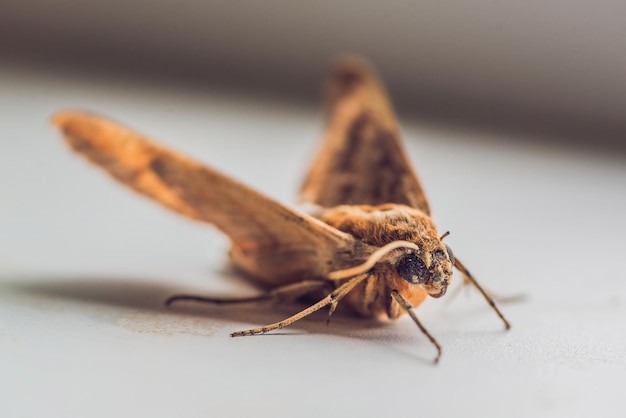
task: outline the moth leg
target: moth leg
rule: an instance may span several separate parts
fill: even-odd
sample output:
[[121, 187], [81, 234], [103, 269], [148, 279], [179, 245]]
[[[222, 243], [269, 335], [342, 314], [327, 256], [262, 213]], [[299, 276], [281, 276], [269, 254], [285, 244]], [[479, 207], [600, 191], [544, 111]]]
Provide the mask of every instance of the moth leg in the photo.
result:
[[342, 298], [356, 287], [360, 283], [369, 277], [369, 272], [355, 277], [334, 290], [328, 295], [316, 303], [294, 315], [281, 321], [261, 327], [231, 333], [231, 337], [246, 336], [265, 333], [274, 330], [286, 327], [328, 305], [332, 305], [338, 303]]
[[338, 305], [338, 301], [334, 300], [336, 301], [331, 302], [328, 313], [326, 323], [327, 327], [330, 323], [330, 320], [332, 315], [335, 311]]
[[171, 306], [173, 303], [181, 301], [191, 301], [203, 303], [220, 304], [239, 304], [259, 302], [271, 300], [294, 300], [310, 293], [328, 286], [328, 282], [319, 280], [305, 280], [300, 282], [277, 287], [265, 293], [256, 296], [235, 298], [207, 297], [203, 296], [182, 294], [169, 297], [165, 302], [165, 306]]
[[[377, 282], [374, 280], [366, 280], [365, 285], [365, 289], [363, 293], [363, 300], [364, 304], [368, 307], [367, 309], [369, 310], [377, 297], [378, 297], [378, 291], [376, 290]], [[332, 315], [335, 311], [338, 305], [336, 301], [333, 303], [331, 303], [326, 322], [327, 326], [330, 324], [330, 320]]]
[[[495, 294], [491, 291], [487, 289], [484, 289], [487, 294], [491, 296], [491, 297], [496, 303], [501, 304], [515, 303], [526, 300], [526, 294], [516, 294], [504, 296]], [[464, 289], [469, 291], [472, 282], [468, 280], [464, 275], [463, 278], [463, 282], [461, 286], [456, 288], [446, 296], [445, 304], [448, 305], [452, 303], [460, 294]]]
[[483, 296], [487, 302], [492, 308], [504, 323], [506, 330], [510, 330], [511, 326], [507, 319], [506, 319], [497, 306], [493, 297], [487, 292], [484, 289], [476, 280], [471, 274], [467, 268], [461, 263], [459, 259], [455, 257], [454, 261], [454, 265], [461, 273], [465, 282], [470, 282]]
[[391, 291], [391, 297], [406, 311], [423, 333], [437, 349], [437, 354], [434, 360], [434, 363], [437, 364], [440, 358], [442, 353], [442, 349], [440, 345], [437, 341], [428, 331], [423, 325], [417, 317], [410, 302], [405, 299], [396, 289]]

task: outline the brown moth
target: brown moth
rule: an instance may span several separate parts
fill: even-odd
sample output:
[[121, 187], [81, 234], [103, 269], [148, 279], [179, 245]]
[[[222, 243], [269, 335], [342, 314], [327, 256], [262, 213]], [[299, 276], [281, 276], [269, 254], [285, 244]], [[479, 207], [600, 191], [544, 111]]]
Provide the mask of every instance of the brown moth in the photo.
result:
[[492, 297], [486, 293], [460, 261], [442, 241], [447, 233], [440, 236], [430, 216], [430, 208], [419, 181], [404, 152], [393, 110], [382, 85], [363, 62], [355, 58], [347, 58], [338, 63], [328, 82], [329, 118], [324, 140], [301, 189], [300, 202], [314, 208], [311, 214], [289, 208], [200, 163], [166, 148], [112, 121], [85, 112], [67, 111], [56, 114], [52, 121], [60, 129], [71, 148], [124, 184], [187, 217], [212, 224], [228, 235], [232, 242], [231, 257], [234, 264], [270, 291], [257, 297], [224, 299], [179, 294], [168, 299], [167, 304], [182, 300], [216, 303], [236, 303], [275, 299], [280, 300], [320, 295], [320, 301], [281, 322], [230, 334], [236, 336], [259, 334], [285, 327], [328, 305], [330, 317], [340, 301], [361, 316], [396, 318], [407, 312], [437, 350], [436, 363], [441, 356], [441, 347], [419, 320], [413, 309], [428, 296], [438, 298], [444, 295], [450, 283], [454, 267], [459, 270], [465, 282], [475, 286], [509, 329], [510, 325], [497, 308]]

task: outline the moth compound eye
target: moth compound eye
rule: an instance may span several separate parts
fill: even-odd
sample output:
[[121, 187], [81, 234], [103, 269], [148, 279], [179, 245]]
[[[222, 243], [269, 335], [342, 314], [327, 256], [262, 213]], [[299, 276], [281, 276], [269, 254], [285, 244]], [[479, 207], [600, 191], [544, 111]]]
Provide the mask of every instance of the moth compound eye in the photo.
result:
[[448, 245], [445, 245], [448, 256], [450, 260], [450, 262], [454, 264], [455, 261], [453, 253], [451, 249]]
[[426, 283], [429, 275], [428, 270], [423, 260], [418, 257], [414, 254], [407, 254], [399, 260], [396, 268], [399, 275], [405, 280], [413, 284], [422, 284]]

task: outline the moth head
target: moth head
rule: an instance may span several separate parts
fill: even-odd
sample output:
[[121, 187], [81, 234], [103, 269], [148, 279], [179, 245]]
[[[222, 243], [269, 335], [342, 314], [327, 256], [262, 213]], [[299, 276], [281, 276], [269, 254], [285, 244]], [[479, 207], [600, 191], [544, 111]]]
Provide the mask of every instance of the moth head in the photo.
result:
[[451, 250], [439, 240], [438, 244], [421, 247], [419, 250], [410, 250], [405, 252], [405, 254], [398, 258], [396, 265], [396, 271], [403, 279], [412, 284], [422, 286], [430, 296], [438, 298], [445, 294], [452, 275], [453, 257]]

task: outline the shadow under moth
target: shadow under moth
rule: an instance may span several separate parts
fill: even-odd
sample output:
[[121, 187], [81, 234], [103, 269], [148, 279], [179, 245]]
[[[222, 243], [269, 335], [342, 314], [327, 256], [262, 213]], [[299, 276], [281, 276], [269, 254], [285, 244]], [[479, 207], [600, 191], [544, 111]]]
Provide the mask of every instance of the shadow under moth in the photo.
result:
[[309, 213], [289, 208], [211, 168], [156, 143], [115, 122], [86, 112], [64, 111], [55, 115], [53, 121], [71, 148], [130, 188], [189, 218], [214, 225], [231, 238], [231, 261], [254, 280], [270, 290], [258, 297], [225, 299], [188, 295], [175, 295], [167, 300], [167, 305], [184, 300], [214, 303], [239, 303], [266, 300], [295, 300], [306, 296], [318, 298], [318, 302], [284, 320], [257, 328], [236, 332], [232, 336], [260, 334], [285, 327], [326, 306], [330, 317], [340, 302], [360, 316], [393, 319], [407, 313], [437, 349], [436, 363], [442, 354], [440, 344], [425, 328], [413, 310], [428, 296], [439, 298], [445, 294], [455, 268], [460, 272], [465, 283], [476, 287], [509, 330], [510, 325], [498, 309], [493, 299], [479, 284], [443, 241], [447, 233], [440, 235], [432, 220], [428, 201], [403, 149], [395, 116], [384, 88], [366, 64], [357, 58], [345, 58], [337, 63], [327, 83], [329, 114], [324, 139], [300, 190], [300, 202], [313, 210]]

